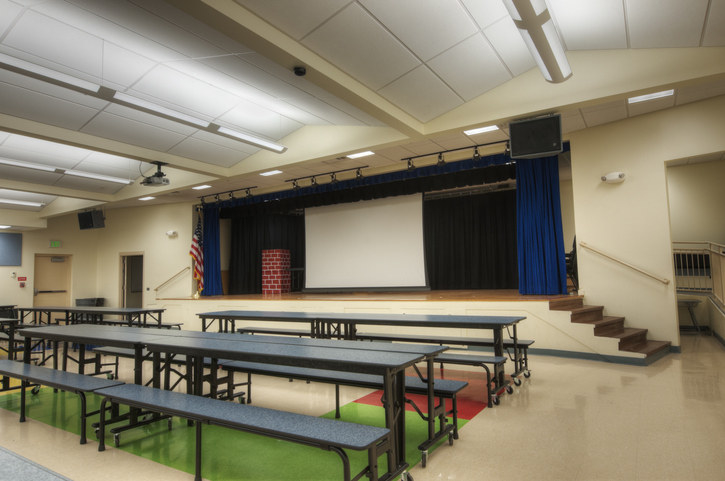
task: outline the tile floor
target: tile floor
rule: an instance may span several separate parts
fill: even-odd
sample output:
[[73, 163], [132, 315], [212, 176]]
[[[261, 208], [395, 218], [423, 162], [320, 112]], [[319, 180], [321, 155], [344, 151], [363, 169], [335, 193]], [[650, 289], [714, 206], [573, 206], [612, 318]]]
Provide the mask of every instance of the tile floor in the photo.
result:
[[[648, 367], [633, 366], [532, 355], [530, 361], [533, 373], [513, 394], [503, 396], [500, 406], [484, 410], [461, 430], [460, 438], [452, 447], [445, 445], [431, 455], [427, 468], [415, 467], [410, 471], [416, 481], [451, 480], [546, 480], [569, 481], [610, 480], [706, 480], [725, 479], [725, 401], [725, 376], [720, 377], [720, 370], [725, 369], [725, 348], [712, 337], [682, 335], [682, 353], [669, 355]], [[123, 480], [189, 480], [193, 477], [113, 448], [98, 454], [95, 441], [80, 447], [77, 436], [32, 421], [20, 425], [16, 414], [0, 410], [0, 445], [76, 481]], [[256, 377], [254, 404], [289, 410], [292, 400], [300, 411], [318, 415], [334, 408], [334, 388], [330, 386]], [[367, 391], [358, 389], [343, 389], [344, 402], [358, 398]]]

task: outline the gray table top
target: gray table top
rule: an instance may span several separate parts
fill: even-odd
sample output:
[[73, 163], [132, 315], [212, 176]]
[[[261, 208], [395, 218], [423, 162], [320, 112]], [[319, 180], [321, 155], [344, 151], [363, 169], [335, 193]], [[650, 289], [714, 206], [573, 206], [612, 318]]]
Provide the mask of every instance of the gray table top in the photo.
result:
[[16, 310], [27, 312], [68, 312], [87, 313], [110, 314], [131, 314], [156, 313], [165, 311], [165, 308], [147, 308], [125, 307], [90, 306], [89, 306], [35, 306], [31, 307], [20, 307]]
[[18, 330], [19, 335], [34, 338], [39, 338], [48, 340], [77, 342], [85, 344], [103, 345], [117, 347], [132, 347], [145, 344], [149, 340], [159, 337], [160, 330], [139, 328], [102, 326], [96, 325], [77, 324], [65, 326], [55, 325], [38, 327], [24, 328]]
[[290, 343], [274, 343], [255, 341], [224, 340], [199, 337], [167, 337], [150, 340], [145, 347], [152, 352], [166, 352], [223, 359], [268, 363], [373, 374], [383, 374], [391, 371], [396, 372], [425, 359], [426, 354], [360, 349], [355, 341], [330, 341], [337, 343], [339, 347], [328, 346], [324, 347]]
[[526, 318], [522, 316], [456, 315], [424, 314], [381, 314], [359, 313], [318, 313], [302, 312], [226, 310], [200, 313], [196, 315], [203, 319], [263, 320], [274, 321], [301, 322], [323, 321], [336, 322], [351, 322], [356, 324], [375, 325], [387, 325], [425, 327], [479, 328], [499, 328], [515, 324]]

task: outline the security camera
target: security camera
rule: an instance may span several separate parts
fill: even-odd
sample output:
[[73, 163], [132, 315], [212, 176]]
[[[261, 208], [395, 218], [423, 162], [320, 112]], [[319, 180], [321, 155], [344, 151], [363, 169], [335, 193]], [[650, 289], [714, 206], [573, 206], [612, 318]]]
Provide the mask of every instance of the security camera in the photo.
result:
[[303, 66], [297, 66], [293, 68], [293, 71], [296, 76], [305, 76], [306, 74], [306, 68]]

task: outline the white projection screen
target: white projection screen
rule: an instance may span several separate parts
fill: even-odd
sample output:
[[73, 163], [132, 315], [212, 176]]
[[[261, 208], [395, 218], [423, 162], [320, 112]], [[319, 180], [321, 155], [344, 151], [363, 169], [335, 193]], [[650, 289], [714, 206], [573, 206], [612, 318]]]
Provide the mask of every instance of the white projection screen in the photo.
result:
[[311, 208], [305, 209], [305, 233], [306, 247], [305, 288], [326, 290], [345, 289], [427, 288], [424, 256], [422, 194], [379, 199]]

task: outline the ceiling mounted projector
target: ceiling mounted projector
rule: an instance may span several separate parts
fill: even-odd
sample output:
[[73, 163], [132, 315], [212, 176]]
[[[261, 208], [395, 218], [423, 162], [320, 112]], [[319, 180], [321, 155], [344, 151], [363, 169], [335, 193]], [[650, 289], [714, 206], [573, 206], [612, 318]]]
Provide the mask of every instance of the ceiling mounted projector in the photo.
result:
[[155, 186], [167, 185], [171, 184], [168, 178], [166, 178], [166, 174], [161, 171], [161, 167], [166, 164], [160, 162], [153, 162], [153, 164], [157, 165], [157, 171], [152, 175], [148, 177], [144, 177], [140, 184], [146, 186]]

